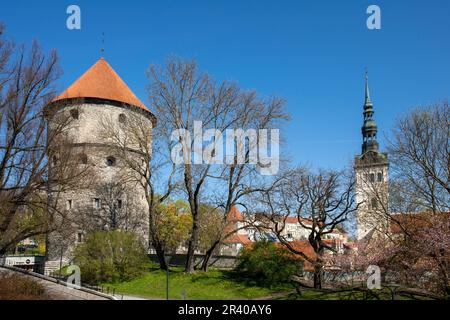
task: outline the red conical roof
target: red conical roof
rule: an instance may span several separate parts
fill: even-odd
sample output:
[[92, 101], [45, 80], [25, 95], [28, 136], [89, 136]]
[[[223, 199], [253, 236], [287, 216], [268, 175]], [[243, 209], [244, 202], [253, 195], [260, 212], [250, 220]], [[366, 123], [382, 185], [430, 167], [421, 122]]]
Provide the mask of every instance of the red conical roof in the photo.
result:
[[121, 78], [106, 61], [104, 58], [101, 58], [79, 78], [53, 101], [74, 98], [97, 98], [117, 101], [136, 106], [147, 111], [149, 111], [147, 107], [140, 101]]
[[244, 219], [241, 213], [238, 208], [234, 205], [231, 208], [231, 209], [227, 216], [227, 221], [229, 222], [233, 222], [244, 221]]

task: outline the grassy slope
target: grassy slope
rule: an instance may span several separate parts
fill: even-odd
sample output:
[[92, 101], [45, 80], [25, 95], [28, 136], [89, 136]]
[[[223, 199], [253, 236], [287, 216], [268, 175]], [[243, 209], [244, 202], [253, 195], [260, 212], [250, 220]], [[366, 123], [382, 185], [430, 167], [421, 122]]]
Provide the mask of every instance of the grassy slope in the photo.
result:
[[[170, 274], [170, 299], [181, 299], [183, 290], [185, 290], [185, 295], [186, 299], [214, 299], [218, 300], [249, 299], [268, 296], [278, 292], [287, 291], [292, 290], [292, 286], [274, 289], [265, 288], [252, 284], [246, 283], [233, 279], [231, 272], [227, 271], [211, 270], [206, 273], [200, 271], [192, 275], [184, 274], [180, 268], [172, 268]], [[166, 295], [166, 272], [153, 268], [148, 273], [136, 279], [126, 282], [104, 285], [111, 288], [115, 288], [117, 293], [157, 299], [165, 299]]]

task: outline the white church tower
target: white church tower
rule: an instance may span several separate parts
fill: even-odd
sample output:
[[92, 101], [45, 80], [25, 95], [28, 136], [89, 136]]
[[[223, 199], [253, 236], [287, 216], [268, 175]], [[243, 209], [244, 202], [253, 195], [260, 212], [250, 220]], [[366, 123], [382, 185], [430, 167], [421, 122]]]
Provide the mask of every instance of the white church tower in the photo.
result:
[[389, 165], [387, 153], [380, 152], [377, 140], [377, 125], [374, 119], [374, 109], [369, 93], [368, 76], [366, 71], [365, 99], [364, 108], [364, 123], [362, 127], [362, 131], [363, 141], [361, 154], [355, 157], [356, 189], [356, 200], [360, 205], [357, 212], [357, 240], [369, 239], [379, 234], [383, 234], [386, 230], [387, 226], [388, 202], [388, 171]]

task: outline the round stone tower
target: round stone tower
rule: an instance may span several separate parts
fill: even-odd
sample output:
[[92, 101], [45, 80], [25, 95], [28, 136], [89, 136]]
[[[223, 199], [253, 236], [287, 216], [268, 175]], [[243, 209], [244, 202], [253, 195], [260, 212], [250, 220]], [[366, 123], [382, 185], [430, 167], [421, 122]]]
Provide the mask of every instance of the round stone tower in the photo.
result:
[[[79, 187], [73, 187], [56, 194], [49, 193], [49, 201], [57, 201], [57, 206], [62, 215], [54, 218], [58, 230], [49, 234], [47, 241], [47, 260], [66, 263], [70, 261], [73, 248], [79, 243], [83, 242], [87, 233], [96, 230], [104, 230], [121, 229], [135, 232], [141, 236], [142, 240], [148, 242], [148, 206], [145, 196], [145, 191], [136, 180], [127, 178], [127, 174], [130, 170], [121, 155], [115, 152], [116, 148], [105, 130], [105, 121], [118, 132], [133, 124], [129, 119], [138, 119], [151, 129], [155, 124], [155, 117], [149, 110], [135, 95], [105, 60], [101, 58], [47, 107], [52, 115], [48, 119], [48, 125], [51, 130], [56, 115], [63, 115], [71, 119], [67, 132], [70, 141], [69, 146], [56, 146], [54, 155], [49, 155], [49, 162], [58, 161], [58, 149], [69, 148], [76, 165], [86, 169], [87, 174], [79, 183]], [[128, 148], [126, 157], [133, 157], [142, 162], [146, 161], [144, 154], [137, 148]], [[50, 168], [49, 175], [53, 174]]]

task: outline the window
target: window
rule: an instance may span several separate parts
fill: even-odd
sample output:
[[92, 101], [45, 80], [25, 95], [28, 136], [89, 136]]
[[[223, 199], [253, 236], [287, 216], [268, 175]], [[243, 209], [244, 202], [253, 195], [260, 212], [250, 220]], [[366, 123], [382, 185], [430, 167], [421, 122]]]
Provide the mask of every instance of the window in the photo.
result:
[[117, 201], [117, 206], [119, 209], [122, 208], [122, 201], [123, 200], [119, 199]]
[[383, 172], [378, 172], [377, 177], [378, 182], [382, 182], [383, 180]]
[[292, 233], [288, 233], [287, 236], [288, 239], [292, 239], [293, 237], [292, 238]]
[[110, 157], [107, 158], [106, 162], [108, 166], [115, 166], [116, 162], [116, 161], [115, 157], [110, 156]]
[[70, 112], [70, 114], [72, 118], [77, 120], [78, 118], [79, 120], [79, 113], [78, 109], [71, 109]]
[[371, 201], [371, 208], [373, 209], [377, 209], [378, 205], [378, 203], [376, 198], [372, 198]]
[[72, 203], [73, 205], [72, 199], [68, 199], [70, 200], [67, 200], [66, 206], [67, 210], [73, 209], [72, 208]]
[[78, 155], [79, 163], [82, 164], [87, 164], [88, 160], [87, 155], [83, 153]]
[[376, 174], [372, 173], [370, 175], [370, 180], [368, 181], [372, 182], [375, 182], [375, 175]]
[[99, 198], [95, 198], [94, 201], [94, 208], [96, 209], [100, 209], [101, 207], [101, 202]]
[[52, 161], [53, 165], [57, 165], [58, 163], [58, 158], [55, 154], [52, 158]]
[[126, 122], [126, 118], [125, 114], [119, 114], [118, 120], [120, 121], [118, 122], [124, 124]]
[[77, 242], [79, 243], [83, 242], [83, 234], [82, 232], [78, 232], [77, 235]]

